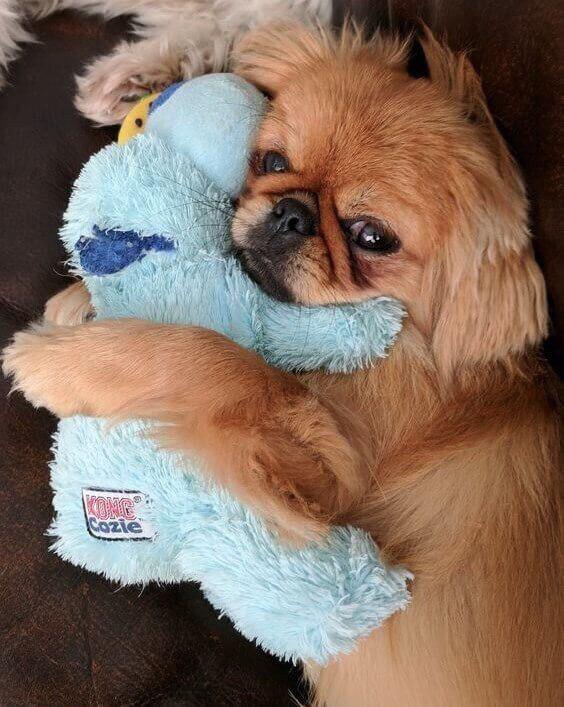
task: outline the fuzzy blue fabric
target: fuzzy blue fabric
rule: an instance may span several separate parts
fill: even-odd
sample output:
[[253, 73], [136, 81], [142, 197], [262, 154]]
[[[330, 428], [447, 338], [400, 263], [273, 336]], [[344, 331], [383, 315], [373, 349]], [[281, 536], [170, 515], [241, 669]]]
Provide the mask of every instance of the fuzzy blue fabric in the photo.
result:
[[[401, 327], [403, 311], [398, 302], [383, 298], [355, 305], [307, 308], [273, 301], [251, 282], [229, 250], [231, 198], [242, 187], [251, 139], [264, 109], [264, 98], [248, 84], [232, 75], [206, 76], [175, 87], [150, 113], [147, 132], [123, 146], [109, 145], [88, 162], [76, 183], [61, 233], [75, 270], [86, 280], [98, 318], [130, 317], [208, 327], [261, 354], [271, 364], [291, 371], [321, 369], [344, 373], [371, 364], [386, 353]], [[221, 489], [201, 480], [197, 459], [187, 461], [157, 448], [146, 434], [150, 424], [139, 419], [111, 427], [99, 419], [77, 416], [60, 421], [51, 468], [55, 515], [50, 531], [56, 552], [65, 559], [122, 584], [197, 580], [211, 603], [229, 616], [243, 634], [280, 657], [322, 663], [352, 648], [394, 612], [408, 605], [407, 571], [384, 567], [374, 544], [366, 533], [351, 527], [335, 527], [324, 542], [297, 549], [286, 546], [253, 513]], [[172, 140], [173, 113], [193, 118], [177, 121]]]

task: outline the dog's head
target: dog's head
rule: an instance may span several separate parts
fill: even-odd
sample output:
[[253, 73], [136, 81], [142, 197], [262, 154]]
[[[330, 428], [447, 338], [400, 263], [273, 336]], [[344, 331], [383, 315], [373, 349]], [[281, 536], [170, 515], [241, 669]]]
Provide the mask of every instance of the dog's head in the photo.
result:
[[247, 271], [274, 297], [308, 304], [353, 301], [380, 295], [391, 295], [403, 301], [436, 354], [448, 368], [459, 364], [462, 359], [484, 359], [517, 351], [543, 336], [546, 316], [543, 280], [531, 256], [524, 191], [519, 175], [487, 109], [478, 80], [467, 59], [443, 48], [428, 32], [416, 43], [424, 62], [416, 78], [411, 70], [413, 41], [377, 36], [368, 42], [350, 27], [338, 39], [297, 26], [280, 25], [252, 32], [238, 45], [236, 71], [268, 93], [273, 101], [257, 138], [245, 190], [239, 202], [233, 228], [234, 244]]

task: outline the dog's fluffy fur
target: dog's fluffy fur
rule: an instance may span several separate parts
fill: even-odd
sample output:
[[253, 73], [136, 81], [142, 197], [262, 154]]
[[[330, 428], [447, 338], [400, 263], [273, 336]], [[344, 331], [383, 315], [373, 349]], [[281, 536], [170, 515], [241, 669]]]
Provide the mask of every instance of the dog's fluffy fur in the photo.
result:
[[147, 92], [157, 91], [175, 81], [208, 72], [225, 70], [233, 42], [248, 29], [278, 18], [291, 18], [328, 25], [331, 17], [331, 0], [0, 0], [0, 87], [4, 83], [7, 66], [16, 56], [22, 43], [32, 41], [33, 37], [25, 27], [25, 21], [41, 18], [59, 10], [72, 9], [109, 18], [125, 15], [132, 17], [138, 41], [121, 42], [112, 53], [93, 62], [78, 80], [77, 108], [88, 118], [100, 125], [119, 123], [131, 108], [131, 101]]
[[[139, 322], [93, 322], [74, 327], [48, 326], [19, 334], [5, 352], [4, 369], [33, 404], [46, 406], [58, 415], [146, 416], [167, 424], [162, 430], [165, 444], [202, 455], [212, 476], [257, 509], [294, 541], [321, 536], [330, 522], [352, 522], [371, 532], [391, 561], [403, 563], [415, 573], [412, 606], [365, 639], [357, 651], [324, 667], [306, 666], [318, 703], [337, 707], [429, 705], [554, 705], [562, 703], [560, 579], [561, 575], [560, 446], [558, 413], [548, 374], [537, 351], [547, 329], [544, 283], [531, 251], [526, 199], [521, 179], [491, 119], [477, 79], [468, 61], [445, 50], [428, 33], [422, 42], [431, 78], [411, 79], [406, 70], [407, 44], [379, 36], [367, 43], [349, 29], [338, 39], [295, 27], [276, 26], [251, 32], [237, 48], [236, 70], [274, 98], [257, 140], [257, 160], [269, 149], [285, 153], [290, 171], [280, 174], [251, 173], [234, 225], [234, 240], [252, 261], [251, 238], [282, 194], [306, 195], [316, 203], [317, 227], [277, 274], [292, 298], [305, 302], [351, 300], [383, 293], [401, 297], [411, 317], [389, 357], [370, 370], [346, 376], [311, 374], [299, 378], [270, 368], [262, 359], [209, 331]], [[385, 256], [357, 252], [350, 244], [343, 220], [361, 215], [380, 219], [400, 237], [401, 248]]]

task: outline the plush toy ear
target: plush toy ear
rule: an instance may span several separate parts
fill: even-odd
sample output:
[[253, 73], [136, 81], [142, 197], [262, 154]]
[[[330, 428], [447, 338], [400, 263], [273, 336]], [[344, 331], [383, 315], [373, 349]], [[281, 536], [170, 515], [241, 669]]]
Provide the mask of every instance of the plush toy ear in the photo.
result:
[[292, 76], [307, 69], [307, 66], [313, 64], [327, 53], [327, 40], [323, 34], [296, 23], [275, 23], [247, 33], [234, 48], [234, 72], [246, 79], [271, 97], [275, 96], [283, 85], [291, 80]]

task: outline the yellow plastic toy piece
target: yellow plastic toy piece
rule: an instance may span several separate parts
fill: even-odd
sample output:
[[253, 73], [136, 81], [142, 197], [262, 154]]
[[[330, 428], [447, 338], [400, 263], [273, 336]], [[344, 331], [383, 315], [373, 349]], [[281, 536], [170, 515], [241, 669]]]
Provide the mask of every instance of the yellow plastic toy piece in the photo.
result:
[[143, 98], [138, 102], [135, 105], [127, 115], [123, 121], [119, 131], [117, 140], [118, 144], [124, 144], [136, 135], [143, 132], [145, 127], [150, 107], [152, 103], [160, 93], [153, 93]]

